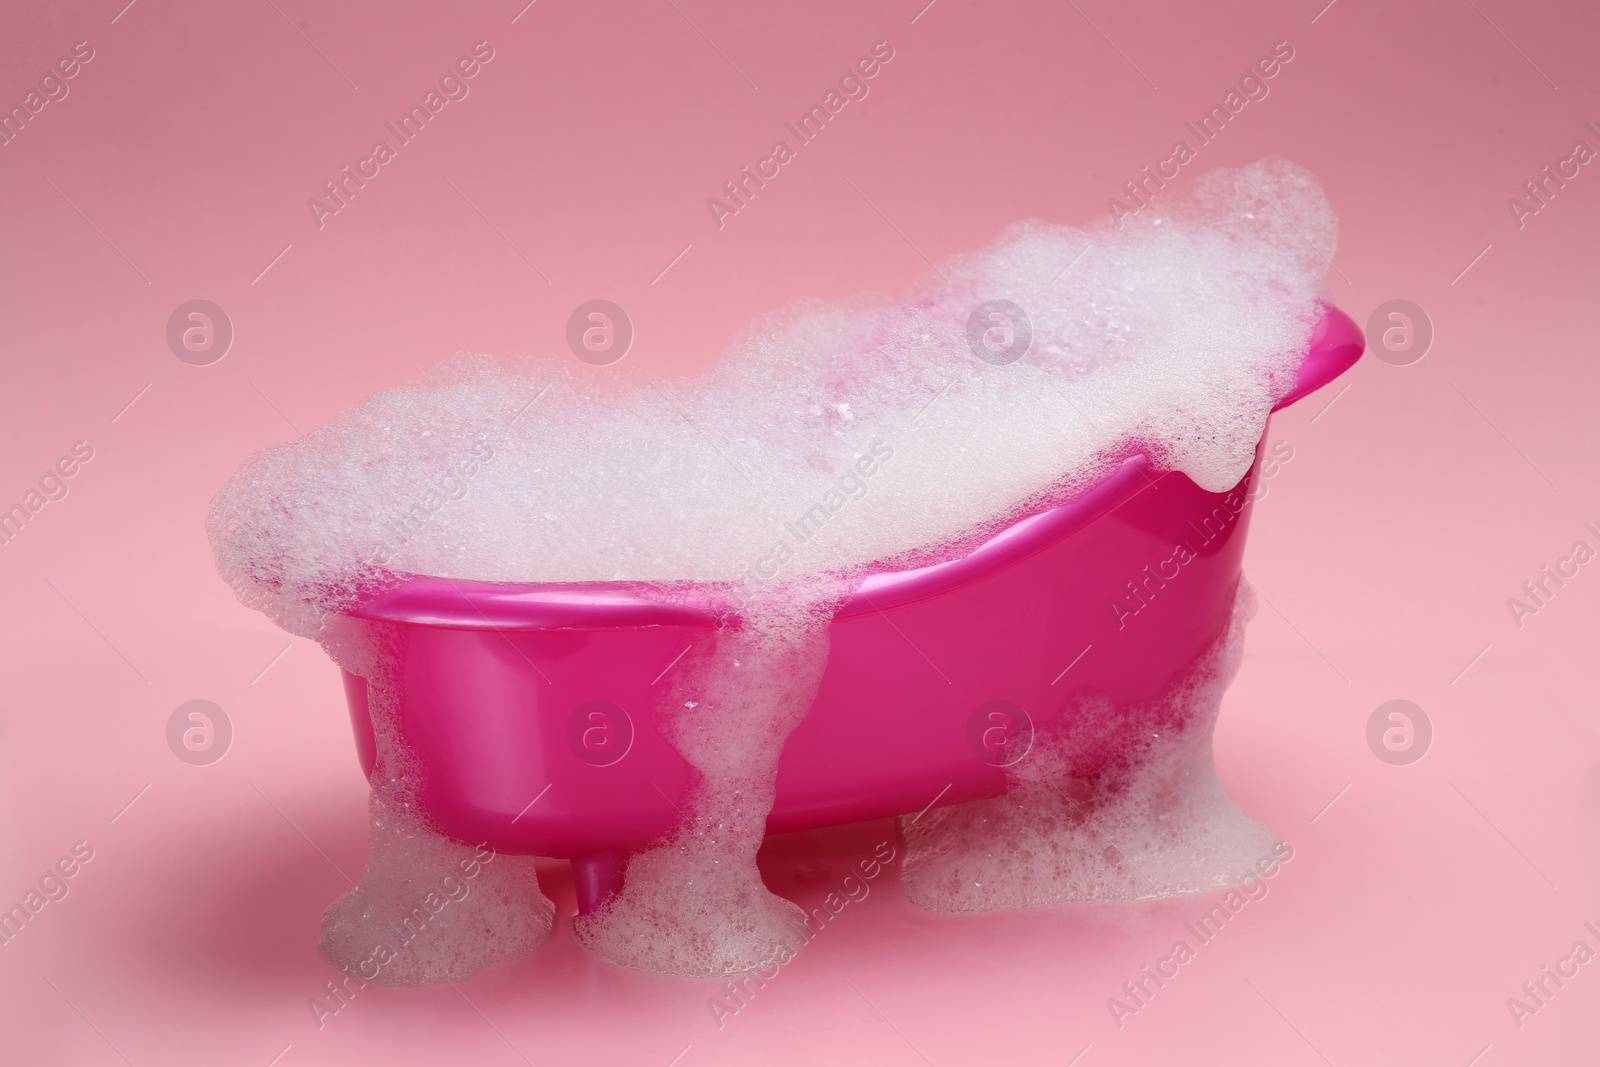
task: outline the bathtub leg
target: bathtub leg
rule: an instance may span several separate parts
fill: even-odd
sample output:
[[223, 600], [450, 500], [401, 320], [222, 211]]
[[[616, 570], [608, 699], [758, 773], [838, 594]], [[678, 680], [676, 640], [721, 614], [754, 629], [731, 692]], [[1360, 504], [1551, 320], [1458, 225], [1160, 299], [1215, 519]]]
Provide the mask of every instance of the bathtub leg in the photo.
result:
[[606, 850], [573, 857], [571, 865], [580, 916], [591, 914], [622, 889], [623, 873], [628, 855], [620, 851]]

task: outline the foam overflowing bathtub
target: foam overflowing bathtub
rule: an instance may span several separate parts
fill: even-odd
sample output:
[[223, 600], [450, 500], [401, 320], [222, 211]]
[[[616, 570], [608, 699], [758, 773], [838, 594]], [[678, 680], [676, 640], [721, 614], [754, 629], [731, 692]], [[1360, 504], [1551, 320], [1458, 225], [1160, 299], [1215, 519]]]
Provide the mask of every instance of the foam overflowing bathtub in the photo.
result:
[[359, 758], [371, 785], [371, 854], [360, 885], [328, 910], [322, 952], [366, 981], [447, 980], [538, 947], [555, 922], [530, 857], [571, 859], [581, 942], [608, 960], [653, 971], [698, 975], [733, 974], [781, 963], [804, 938], [805, 913], [763, 886], [754, 859], [763, 835], [898, 815], [902, 886], [912, 902], [937, 912], [1149, 899], [1236, 884], [1277, 842], [1224, 795], [1211, 764], [1211, 733], [1253, 605], [1240, 560], [1260, 477], [1267, 416], [1342, 374], [1363, 351], [1355, 324], [1321, 299], [1335, 223], [1313, 179], [1274, 161], [1207, 176], [1164, 214], [1081, 230], [1035, 223], [1012, 228], [987, 250], [947, 261], [906, 297], [798, 307], [751, 326], [708, 373], [686, 382], [558, 363], [461, 359], [425, 382], [377, 395], [331, 426], [253, 459], [216, 500], [210, 530], [222, 569], [242, 598], [292, 631], [318, 638], [342, 669]]

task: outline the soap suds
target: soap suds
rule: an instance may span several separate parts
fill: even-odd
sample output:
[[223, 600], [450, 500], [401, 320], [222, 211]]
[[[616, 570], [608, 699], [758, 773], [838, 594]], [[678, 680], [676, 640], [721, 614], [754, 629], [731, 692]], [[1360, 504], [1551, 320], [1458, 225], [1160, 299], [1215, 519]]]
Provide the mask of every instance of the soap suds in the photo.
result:
[[603, 958], [654, 972], [704, 976], [729, 975], [767, 968], [795, 945], [805, 915], [798, 906], [767, 891], [754, 862], [763, 838], [783, 742], [804, 715], [821, 680], [828, 652], [828, 616], [801, 601], [772, 599], [753, 606], [741, 630], [721, 632], [685, 658], [659, 721], [663, 734], [700, 773], [681, 809], [679, 824], [664, 842], [629, 859], [622, 892], [595, 914], [577, 919], [578, 938]]
[[1037, 729], [1027, 755], [1007, 770], [1007, 791], [999, 797], [944, 807], [901, 820], [907, 848], [901, 881], [912, 902], [931, 911], [959, 912], [1073, 903], [1144, 900], [1200, 892], [1238, 883], [1278, 839], [1238, 810], [1217, 781], [1210, 747], [1222, 695], [1239, 669], [1245, 626], [1255, 610], [1254, 595], [1241, 577], [1229, 621], [1208, 647], [1154, 700], [1119, 706], [1095, 691], [1078, 691], [1052, 729]]
[[516, 958], [542, 945], [553, 927], [554, 905], [538, 887], [532, 857], [496, 855], [491, 849], [470, 847], [437, 833], [417, 802], [422, 775], [399, 734], [400, 672], [406, 633], [397, 625], [333, 616], [321, 631], [322, 645], [341, 668], [366, 679], [369, 709], [374, 728], [376, 757], [369, 785], [369, 856], [360, 883], [326, 910], [320, 948], [327, 961], [364, 981], [393, 985], [416, 985], [455, 980], [491, 964]]
[[[711, 371], [694, 380], [651, 380], [622, 365], [603, 369], [550, 360], [456, 359], [422, 383], [381, 392], [331, 424], [249, 460], [214, 502], [209, 529], [221, 572], [242, 599], [292, 632], [320, 639], [338, 661], [391, 694], [372, 707], [398, 785], [374, 774], [373, 856], [360, 889], [329, 912], [327, 945], [406, 909], [407, 871], [449, 865], [408, 780], [396, 723], [403, 711], [375, 630], [341, 648], [341, 611], [412, 574], [485, 581], [694, 583], [738, 608], [656, 713], [662, 729], [698, 772], [673, 834], [629, 863], [625, 892], [579, 925], [580, 938], [610, 960], [648, 969], [719, 975], [766, 965], [796, 911], [763, 889], [754, 863], [783, 740], [806, 709], [826, 660], [826, 619], [870, 568], [928, 563], [977, 544], [1016, 518], [1079, 493], [1135, 452], [1218, 493], [1245, 475], [1272, 403], [1288, 392], [1316, 321], [1337, 225], [1314, 178], [1288, 163], [1271, 161], [1203, 176], [1187, 196], [1123, 222], [1082, 229], [1034, 222], [1010, 227], [990, 248], [951, 259], [906, 297], [799, 306], [751, 325]], [[1032, 342], [1019, 360], [999, 364], [975, 357], [967, 332], [974, 308], [1003, 299], [1026, 312]], [[419, 967], [417, 979], [511, 954], [541, 940], [549, 920], [504, 926], [504, 945], [463, 947], [458, 960]], [[514, 879], [484, 900], [544, 916], [549, 902]], [[457, 921], [450, 905], [433, 928], [466, 946], [484, 927]], [[855, 473], [878, 456], [870, 481]], [[497, 856], [496, 878], [516, 864]]]

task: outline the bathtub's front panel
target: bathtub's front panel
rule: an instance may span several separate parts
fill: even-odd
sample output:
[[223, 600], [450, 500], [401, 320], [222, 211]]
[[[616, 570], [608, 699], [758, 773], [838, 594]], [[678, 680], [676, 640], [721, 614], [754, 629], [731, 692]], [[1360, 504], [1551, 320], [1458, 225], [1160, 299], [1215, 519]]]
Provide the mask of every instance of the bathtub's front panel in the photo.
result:
[[653, 711], [660, 691], [652, 682], [687, 644], [705, 632], [672, 628], [624, 630], [484, 631], [410, 626], [403, 671], [405, 704], [402, 715], [406, 741], [425, 767], [425, 804], [443, 830], [466, 842], [485, 841], [502, 851], [564, 856], [602, 849], [638, 850], [670, 826], [691, 772], [685, 760], [657, 733]]
[[[1001, 792], [1006, 764], [1026, 744], [1029, 727], [1055, 724], [1083, 688], [1123, 705], [1157, 696], [1221, 630], [1231, 607], [1249, 515], [1248, 481], [1227, 494], [1206, 493], [1180, 474], [1167, 475], [1091, 525], [1009, 568], [930, 599], [834, 622], [828, 667], [813, 707], [784, 747], [770, 827], [773, 832], [879, 817]], [[672, 825], [691, 778], [691, 768], [655, 729], [662, 675], [691, 643], [715, 639], [710, 631], [688, 627], [498, 631], [407, 625], [402, 718], [406, 740], [425, 766], [425, 803], [442, 829], [465, 842], [486, 842], [503, 851], [558, 856], [641, 849]], [[1099, 729], [1086, 759], [1112, 761], [1142, 724], [1126, 722], [1122, 731]]]

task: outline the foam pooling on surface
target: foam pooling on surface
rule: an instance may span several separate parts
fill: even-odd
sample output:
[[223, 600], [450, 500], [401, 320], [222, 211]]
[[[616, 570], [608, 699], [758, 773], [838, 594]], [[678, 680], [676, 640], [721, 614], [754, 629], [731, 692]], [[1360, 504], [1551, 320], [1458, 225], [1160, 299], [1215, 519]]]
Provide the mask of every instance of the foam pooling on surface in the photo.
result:
[[594, 914], [577, 919], [578, 938], [605, 959], [661, 973], [715, 976], [765, 969], [799, 940], [803, 911], [764, 888], [754, 861], [764, 835], [783, 741], [805, 713], [821, 679], [827, 656], [827, 614], [786, 597], [754, 605], [742, 630], [719, 633], [682, 663], [658, 722], [666, 736], [700, 774], [681, 807], [679, 826], [664, 842], [629, 859], [622, 891]]
[[[1007, 791], [999, 797], [949, 806], [901, 820], [907, 848], [901, 880], [911, 901], [931, 911], [961, 912], [1070, 903], [1145, 900], [1199, 892], [1235, 884], [1278, 842], [1273, 834], [1240, 812], [1218, 783], [1211, 753], [1212, 732], [1224, 693], [1240, 666], [1245, 626], [1256, 608], [1254, 595], [1242, 577], [1224, 630], [1154, 699], [1120, 706], [1093, 690], [1077, 692], [1055, 725], [1038, 733], [1028, 754], [1008, 771]], [[1110, 749], [1119, 755], [1107, 764], [1102, 754]]]
[[[608, 958], [652, 969], [714, 974], [764, 965], [788, 915], [761, 887], [754, 859], [783, 739], [807, 703], [826, 656], [826, 616], [872, 565], [930, 563], [975, 544], [1015, 518], [1081, 491], [1136, 451], [1216, 492], [1245, 474], [1272, 403], [1288, 392], [1316, 320], [1336, 223], [1314, 179], [1291, 164], [1271, 161], [1200, 178], [1189, 196], [1112, 226], [1015, 225], [987, 249], [950, 260], [905, 297], [801, 306], [753, 324], [701, 378], [665, 381], [563, 361], [458, 359], [421, 383], [377, 394], [331, 425], [252, 458], [215, 500], [209, 530], [222, 572], [242, 598], [291, 631], [329, 641], [329, 621], [365, 595], [412, 573], [480, 581], [712, 583], [739, 612], [661, 710], [664, 731], [699, 773], [675, 833], [630, 864], [625, 894], [580, 926], [580, 936]], [[1033, 338], [1024, 356], [1003, 366], [977, 358], [967, 334], [974, 308], [999, 299], [1024, 309]], [[740, 717], [739, 745], [701, 744], [719, 718]], [[784, 536], [802, 518], [807, 537]], [[375, 719], [401, 710], [374, 705]]]
[[398, 713], [403, 697], [399, 677], [406, 637], [402, 627], [335, 616], [323, 630], [323, 644], [339, 667], [366, 680], [368, 705], [374, 727], [375, 757], [369, 800], [369, 856], [360, 883], [328, 908], [323, 921], [321, 951], [328, 961], [361, 981], [392, 985], [416, 985], [455, 980], [487, 965], [515, 958], [543, 944], [552, 929], [554, 905], [538, 888], [532, 857], [496, 855], [491, 848], [465, 846], [433, 831], [417, 800], [422, 776], [398, 732]]

